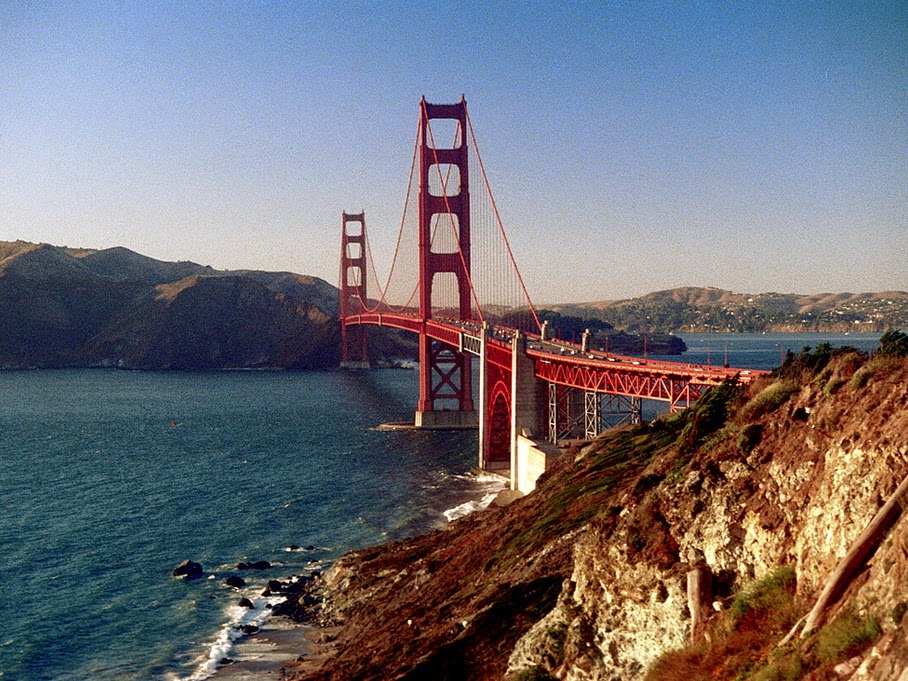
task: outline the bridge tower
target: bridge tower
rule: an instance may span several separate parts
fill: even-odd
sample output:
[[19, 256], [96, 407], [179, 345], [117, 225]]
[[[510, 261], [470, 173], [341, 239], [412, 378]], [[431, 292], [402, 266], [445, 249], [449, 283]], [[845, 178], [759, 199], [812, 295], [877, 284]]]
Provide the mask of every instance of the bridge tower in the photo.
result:
[[350, 214], [342, 212], [342, 250], [340, 280], [341, 348], [341, 367], [354, 369], [369, 368], [370, 365], [367, 350], [366, 326], [361, 324], [348, 326], [346, 322], [350, 316], [362, 313], [367, 300], [366, 231], [364, 213]]
[[[419, 318], [424, 323], [433, 317], [433, 284], [437, 274], [453, 275], [457, 290], [457, 307], [450, 312], [461, 320], [472, 320], [470, 281], [470, 212], [466, 104], [463, 97], [457, 104], [431, 104], [421, 99], [420, 124], [418, 237], [419, 269]], [[450, 427], [473, 426], [477, 423], [472, 394], [472, 377], [470, 355], [420, 334], [419, 349], [420, 392], [415, 421], [416, 427]], [[451, 147], [440, 147], [431, 132], [430, 120], [446, 119], [455, 121], [457, 131]], [[433, 232], [453, 229], [456, 235], [444, 241], [448, 246], [433, 247]]]

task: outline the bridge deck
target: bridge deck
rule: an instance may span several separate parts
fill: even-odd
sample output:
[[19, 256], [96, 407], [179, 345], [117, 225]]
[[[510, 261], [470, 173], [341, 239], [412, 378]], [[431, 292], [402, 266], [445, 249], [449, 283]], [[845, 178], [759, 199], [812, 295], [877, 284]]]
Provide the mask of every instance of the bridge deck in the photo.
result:
[[[559, 340], [543, 340], [539, 335], [525, 334], [527, 341], [527, 356], [534, 360], [538, 377], [549, 382], [580, 389], [672, 402], [672, 406], [683, 400], [690, 401], [696, 398], [704, 388], [718, 385], [730, 379], [745, 384], [769, 372], [762, 370], [743, 368], [707, 366], [613, 354], [595, 350], [585, 350], [579, 345]], [[478, 322], [446, 319], [423, 320], [400, 312], [372, 312], [348, 316], [341, 321], [346, 325], [379, 325], [425, 335], [471, 354], [478, 355], [481, 347], [483, 328]], [[518, 331], [505, 327], [490, 325], [486, 345], [487, 361], [506, 370], [511, 368], [512, 342]]]

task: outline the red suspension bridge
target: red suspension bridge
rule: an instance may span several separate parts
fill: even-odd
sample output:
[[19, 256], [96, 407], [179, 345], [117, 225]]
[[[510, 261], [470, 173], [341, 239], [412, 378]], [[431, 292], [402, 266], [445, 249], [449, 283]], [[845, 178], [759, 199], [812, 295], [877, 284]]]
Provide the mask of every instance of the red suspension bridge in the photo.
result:
[[[699, 366], [616, 355], [594, 348], [589, 332], [577, 344], [551, 338], [546, 324], [541, 324], [516, 265], [489, 184], [464, 99], [454, 104], [431, 104], [422, 99], [404, 209], [388, 275], [381, 286], [375, 268], [364, 215], [343, 213], [340, 295], [343, 367], [368, 368], [366, 329], [369, 324], [398, 329], [418, 334], [420, 387], [414, 427], [427, 428], [479, 427], [479, 467], [488, 470], [509, 470], [512, 489], [531, 488], [546, 459], [541, 442], [556, 444], [567, 437], [594, 437], [614, 417], [639, 423], [642, 399], [663, 401], [673, 410], [688, 406], [706, 389], [728, 380], [747, 382], [764, 372], [754, 370]], [[470, 170], [479, 172], [478, 190], [470, 193]], [[473, 365], [478, 368], [478, 404], [474, 404]]]

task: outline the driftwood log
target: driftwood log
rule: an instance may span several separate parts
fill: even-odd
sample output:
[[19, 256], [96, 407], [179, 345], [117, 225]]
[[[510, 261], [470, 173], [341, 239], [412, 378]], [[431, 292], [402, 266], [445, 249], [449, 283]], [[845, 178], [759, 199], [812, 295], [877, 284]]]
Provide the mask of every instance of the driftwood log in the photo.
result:
[[687, 587], [688, 605], [691, 617], [691, 644], [695, 643], [703, 637], [705, 632], [705, 626], [713, 593], [712, 586], [712, 572], [707, 566], [701, 566], [687, 572]]
[[896, 490], [879, 510], [867, 526], [854, 542], [849, 550], [829, 577], [815, 605], [806, 618], [801, 633], [801, 638], [806, 638], [819, 625], [828, 609], [845, 590], [857, 571], [861, 569], [878, 547], [886, 535], [902, 515], [902, 499], [908, 492], [908, 476], [906, 476]]

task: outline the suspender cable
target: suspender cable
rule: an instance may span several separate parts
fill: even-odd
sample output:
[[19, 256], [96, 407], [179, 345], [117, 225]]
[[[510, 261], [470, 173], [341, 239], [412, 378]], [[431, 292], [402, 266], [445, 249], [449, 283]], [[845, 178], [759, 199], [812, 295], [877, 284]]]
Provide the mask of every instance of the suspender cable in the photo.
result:
[[510, 265], [516, 274], [523, 294], [537, 328], [537, 334], [541, 329], [541, 325], [536, 311], [521, 275], [505, 232], [502, 221], [493, 196], [483, 162], [476, 141], [475, 133], [472, 124], [468, 111], [467, 110], [466, 117], [467, 123], [485, 186], [491, 202], [493, 213], [505, 245]]

